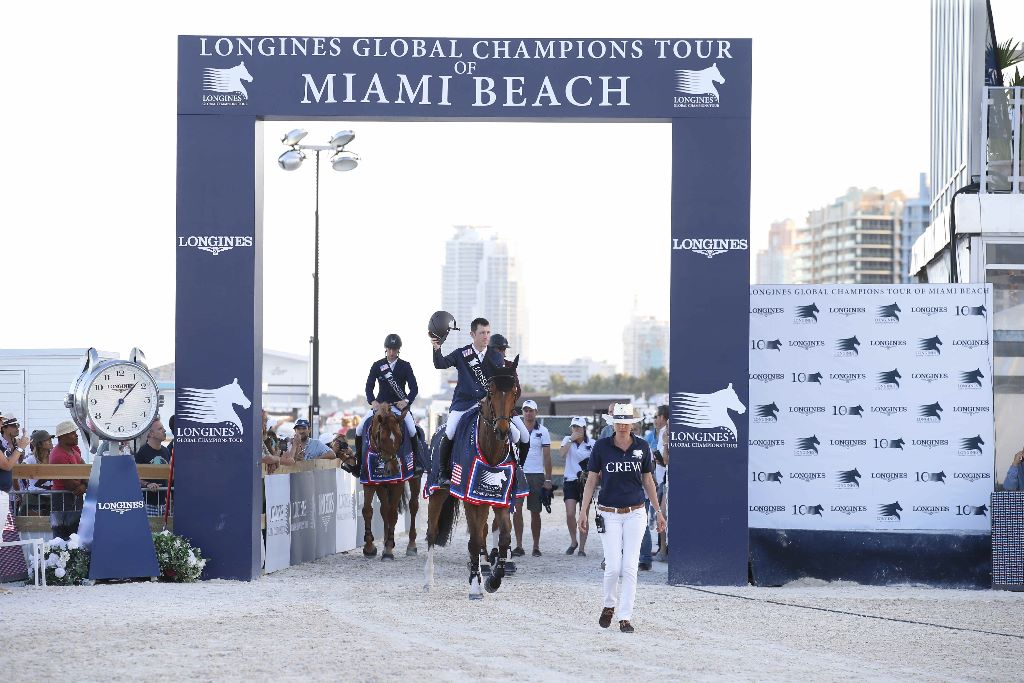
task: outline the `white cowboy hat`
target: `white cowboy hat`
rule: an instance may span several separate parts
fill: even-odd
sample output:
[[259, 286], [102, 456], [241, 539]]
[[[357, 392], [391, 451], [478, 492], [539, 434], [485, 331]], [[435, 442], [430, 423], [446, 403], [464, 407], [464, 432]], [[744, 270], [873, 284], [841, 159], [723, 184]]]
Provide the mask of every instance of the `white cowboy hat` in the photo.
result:
[[642, 417], [636, 416], [634, 408], [632, 404], [621, 404], [617, 403], [613, 405], [612, 413], [604, 416], [605, 421], [614, 424], [633, 424], [641, 421]]

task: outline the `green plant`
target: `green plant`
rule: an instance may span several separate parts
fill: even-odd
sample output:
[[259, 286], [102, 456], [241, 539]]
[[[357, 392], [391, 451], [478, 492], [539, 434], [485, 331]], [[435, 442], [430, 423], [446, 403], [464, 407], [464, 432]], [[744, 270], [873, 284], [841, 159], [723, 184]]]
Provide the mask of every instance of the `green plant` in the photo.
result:
[[47, 541], [44, 545], [44, 561], [47, 585], [79, 585], [88, 582], [90, 559], [90, 552], [83, 548], [77, 534], [72, 533], [67, 541], [58, 537]]
[[194, 582], [199, 579], [207, 561], [201, 555], [200, 549], [192, 547], [186, 538], [164, 531], [153, 534], [154, 545], [162, 577], [168, 581], [179, 582]]
[[1006, 87], [1019, 87], [1024, 86], [1024, 77], [1016, 67], [1013, 77], [1009, 77], [1009, 69], [1024, 62], [1024, 51], [1019, 41], [1009, 38], [996, 46], [996, 65], [1002, 76]]

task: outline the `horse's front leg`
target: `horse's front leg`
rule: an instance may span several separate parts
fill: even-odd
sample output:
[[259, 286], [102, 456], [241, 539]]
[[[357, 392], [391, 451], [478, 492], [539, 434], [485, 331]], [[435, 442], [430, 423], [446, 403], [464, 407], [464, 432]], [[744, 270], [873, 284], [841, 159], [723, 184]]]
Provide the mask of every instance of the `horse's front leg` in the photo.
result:
[[367, 557], [372, 557], [376, 556], [377, 552], [372, 531], [373, 499], [376, 486], [363, 485], [363, 501], [362, 514], [364, 521], [364, 541], [363, 554]]
[[400, 491], [403, 485], [388, 485], [381, 493], [381, 512], [385, 530], [384, 547], [381, 560], [394, 560], [395, 534], [400, 496]]
[[408, 535], [409, 538], [406, 553], [407, 556], [412, 556], [417, 554], [416, 540], [417, 536], [416, 525], [416, 518], [418, 514], [419, 505], [420, 483], [420, 478], [415, 476], [408, 481], [410, 494], [409, 499], [409, 504], [410, 523]]
[[469, 581], [470, 587], [469, 600], [478, 600], [483, 598], [481, 587], [480, 552], [485, 546], [485, 537], [481, 534], [482, 524], [479, 518], [479, 506], [464, 503], [464, 508], [467, 519], [469, 534], [468, 550], [469, 554]]
[[498, 529], [498, 547], [497, 560], [485, 585], [486, 590], [490, 593], [497, 591], [505, 574], [505, 565], [511, 543], [511, 534], [512, 524], [510, 510], [506, 508], [494, 508]]

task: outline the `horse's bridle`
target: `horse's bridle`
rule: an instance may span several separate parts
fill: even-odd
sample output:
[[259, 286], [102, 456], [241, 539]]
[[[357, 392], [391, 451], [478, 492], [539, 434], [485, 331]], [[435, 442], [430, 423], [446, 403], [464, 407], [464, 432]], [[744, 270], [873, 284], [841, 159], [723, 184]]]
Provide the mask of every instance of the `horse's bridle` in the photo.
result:
[[[487, 399], [487, 403], [493, 415], [489, 418], [485, 416], [482, 407], [479, 415], [480, 419], [490, 426], [495, 436], [502, 440], [503, 436], [500, 430], [497, 425], [498, 421], [503, 420], [508, 421], [511, 428], [511, 421], [512, 415], [494, 415], [495, 409], [493, 398], [489, 387]], [[488, 383], [489, 385], [493, 384], [493, 378]], [[507, 438], [508, 434], [503, 437]]]

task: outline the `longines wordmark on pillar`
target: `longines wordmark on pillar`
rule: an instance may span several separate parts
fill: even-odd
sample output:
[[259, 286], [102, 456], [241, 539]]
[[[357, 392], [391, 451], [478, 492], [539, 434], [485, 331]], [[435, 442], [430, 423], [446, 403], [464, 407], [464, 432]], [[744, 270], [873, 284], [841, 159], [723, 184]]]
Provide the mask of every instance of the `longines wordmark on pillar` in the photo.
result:
[[258, 464], [262, 338], [262, 246], [260, 121], [265, 118], [486, 119], [494, 120], [661, 121], [671, 125], [672, 145], [671, 250], [672, 277], [670, 390], [673, 396], [670, 583], [744, 584], [747, 578], [747, 343], [749, 287], [750, 108], [752, 43], [747, 39], [516, 39], [253, 36], [180, 36], [179, 43], [178, 112], [176, 384], [189, 390], [177, 392], [176, 529], [210, 554], [209, 577], [252, 579], [260, 574], [261, 485]]

